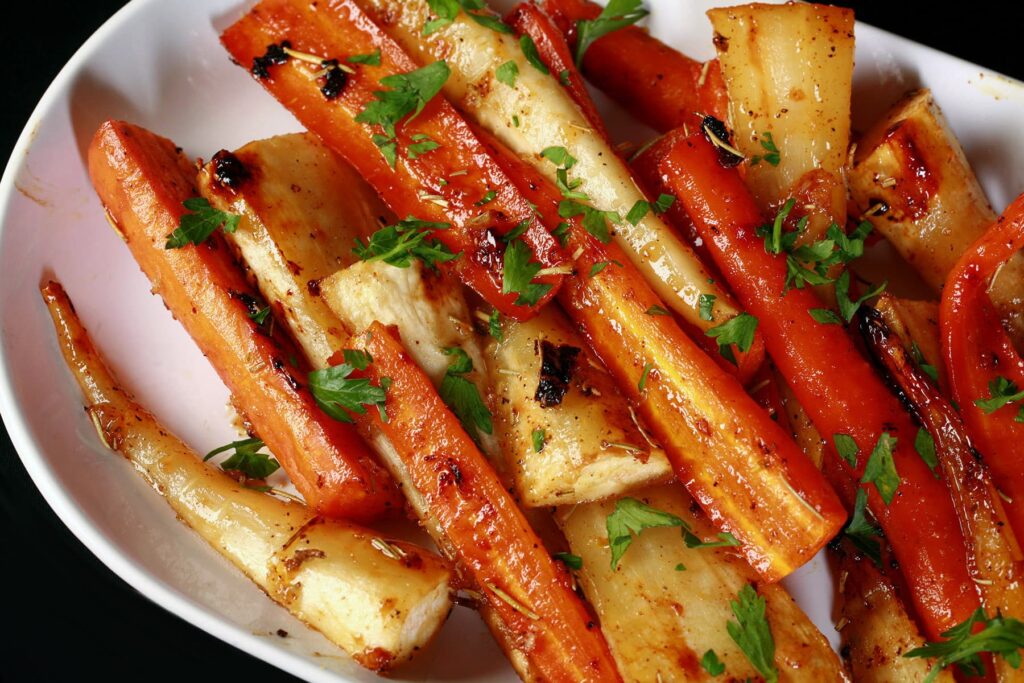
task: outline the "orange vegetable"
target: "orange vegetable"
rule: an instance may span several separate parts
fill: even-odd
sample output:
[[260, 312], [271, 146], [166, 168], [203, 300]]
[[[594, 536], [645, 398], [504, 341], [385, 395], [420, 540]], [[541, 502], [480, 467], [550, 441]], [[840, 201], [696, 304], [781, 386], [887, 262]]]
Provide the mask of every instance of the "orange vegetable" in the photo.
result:
[[251, 318], [248, 303], [257, 301], [257, 296], [234, 263], [225, 242], [216, 235], [200, 245], [166, 250], [166, 239], [178, 226], [185, 200], [197, 196], [195, 185], [196, 167], [169, 141], [142, 128], [118, 121], [108, 121], [99, 128], [89, 149], [88, 162], [92, 182], [106, 210], [134, 256], [170, 311], [183, 325], [231, 391], [238, 407], [280, 462], [308, 504], [325, 516], [368, 520], [401, 506], [401, 499], [387, 472], [376, 463], [370, 450], [350, 425], [338, 423], [323, 415], [306, 387], [305, 372], [289, 365], [290, 348], [281, 340], [267, 336]]
[[966, 550], [955, 511], [943, 482], [936, 479], [913, 447], [916, 429], [907, 413], [855, 347], [842, 326], [817, 323], [808, 312], [823, 305], [810, 289], [793, 289], [783, 295], [787, 271], [785, 255], [769, 254], [756, 230], [765, 222], [736, 170], [720, 165], [718, 151], [700, 133], [676, 140], [660, 165], [665, 185], [682, 202], [729, 284], [747, 310], [758, 318], [771, 357], [824, 438], [831, 443], [837, 433], [851, 436], [858, 446], [857, 468], [838, 458], [832, 447], [825, 466], [841, 492], [853, 493], [852, 480], [860, 480], [868, 457], [884, 432], [898, 439], [892, 456], [901, 482], [888, 506], [873, 485], [867, 485], [869, 505], [884, 530], [910, 586], [914, 602], [931, 639], [969, 617], [978, 605], [978, 596], [968, 572]]
[[367, 352], [373, 360], [362, 374], [376, 385], [389, 378], [385, 405], [386, 421], [375, 409], [354, 417], [367, 436], [382, 435], [389, 441], [443, 538], [437, 540], [458, 562], [465, 576], [482, 595], [483, 605], [497, 615], [500, 626], [496, 635], [525, 679], [573, 683], [577, 681], [621, 681], [603, 635], [575, 593], [566, 569], [553, 560], [492, 468], [437, 393], [429, 378], [410, 358], [393, 329], [374, 322], [366, 332], [351, 337], [349, 347]]
[[[223, 33], [221, 40], [236, 62], [248, 68], [273, 45], [287, 41], [295, 51], [344, 63], [348, 57], [380, 52], [380, 65], [349, 64], [353, 70], [335, 99], [327, 99], [314, 75], [323, 68], [292, 57], [286, 63], [267, 66], [267, 76], [257, 80], [309, 129], [358, 170], [399, 217], [413, 216], [421, 220], [451, 224], [448, 229], [436, 231], [432, 236], [462, 257], [450, 262], [462, 280], [501, 312], [518, 319], [530, 318], [557, 290], [563, 277], [556, 268], [566, 260], [558, 245], [539, 222], [528, 203], [488, 154], [460, 114], [440, 94], [432, 98], [419, 113], [396, 124], [397, 161], [392, 169], [377, 143], [386, 132], [381, 125], [357, 122], [356, 117], [376, 99], [374, 92], [386, 90], [379, 80], [416, 70], [419, 66], [351, 0], [312, 4], [304, 0], [264, 0]], [[519, 294], [502, 292], [502, 250], [496, 237], [507, 234], [523, 222], [526, 227], [520, 238], [533, 251], [533, 259], [549, 271], [534, 280], [551, 288], [535, 305], [515, 305]], [[439, 146], [427, 152], [414, 151], [428, 139]]]
[[[662, 133], [688, 125], [697, 129], [704, 114], [726, 121], [728, 114], [728, 97], [718, 61], [712, 60], [703, 64], [687, 57], [653, 37], [644, 29], [633, 25], [605, 35], [595, 41], [585, 53], [582, 66], [584, 75], [601, 90], [641, 121]], [[570, 44], [574, 44], [576, 22], [582, 19], [592, 19], [601, 13], [601, 6], [588, 0], [541, 0], [541, 6], [563, 32]]]

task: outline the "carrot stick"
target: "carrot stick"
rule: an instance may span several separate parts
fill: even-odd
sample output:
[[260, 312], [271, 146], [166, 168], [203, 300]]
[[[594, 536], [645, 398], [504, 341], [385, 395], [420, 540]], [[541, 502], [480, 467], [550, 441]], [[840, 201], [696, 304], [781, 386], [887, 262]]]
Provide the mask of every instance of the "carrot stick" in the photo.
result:
[[987, 292], [991, 280], [1005, 262], [1024, 246], [1024, 195], [1010, 205], [1006, 211], [962, 257], [948, 276], [940, 308], [940, 321], [943, 350], [953, 396], [959, 406], [968, 430], [991, 469], [997, 485], [1006, 498], [1009, 517], [1017, 537], [1024, 538], [1024, 452], [1021, 447], [1024, 438], [1024, 413], [1019, 413], [1019, 401], [998, 408], [985, 410], [975, 402], [992, 398], [992, 387], [1002, 380], [1012, 382], [1017, 389], [1007, 387], [1003, 393], [1012, 394], [1024, 385], [1024, 361], [1014, 347]]
[[529, 680], [562, 681], [617, 681], [621, 680], [602, 634], [575, 593], [565, 569], [553, 560], [496, 474], [441, 399], [428, 377], [410, 358], [394, 330], [375, 322], [363, 333], [351, 337], [348, 347], [366, 352], [373, 359], [362, 374], [374, 384], [388, 387], [384, 408], [386, 419], [375, 409], [353, 417], [369, 439], [382, 434], [392, 446], [443, 537], [437, 541], [457, 559], [467, 578], [477, 587], [486, 606], [497, 614], [502, 626], [496, 637], [507, 646], [511, 644], [510, 658], [523, 664], [519, 673]]
[[289, 366], [289, 347], [265, 334], [251, 317], [248, 303], [259, 300], [217, 234], [200, 245], [167, 250], [165, 243], [186, 211], [182, 202], [197, 195], [195, 166], [168, 140], [139, 127], [115, 120], [101, 125], [89, 148], [88, 163], [93, 185], [118, 231], [170, 311], [184, 326], [230, 390], [241, 411], [280, 462], [309, 505], [325, 516], [369, 520], [402, 504], [392, 480], [351, 426], [335, 422], [322, 413], [307, 389], [304, 371]]
[[[567, 251], [574, 255], [575, 273], [561, 289], [558, 299], [617, 381], [623, 393], [631, 399], [666, 452], [679, 478], [716, 526], [736, 537], [747, 560], [766, 580], [779, 580], [810, 559], [839, 529], [846, 517], [839, 500], [820, 474], [784, 432], [745, 392], [742, 385], [696, 346], [670, 316], [656, 314], [665, 307], [615, 242], [605, 245], [587, 233], [578, 220], [568, 220]], [[554, 229], [558, 222], [559, 190], [492, 139], [492, 151]]]
[[[704, 115], [712, 115], [721, 120], [726, 120], [728, 115], [728, 97], [718, 61], [714, 59], [702, 64], [684, 55], [651, 36], [645, 29], [630, 26], [605, 35], [594, 42], [583, 56], [583, 74], [601, 90], [641, 121], [662, 133], [688, 125], [697, 130]], [[599, 5], [588, 0], [541, 0], [541, 6], [563, 32], [570, 44], [575, 43], [576, 21], [595, 18], [602, 11]]]
[[[399, 217], [413, 216], [420, 220], [451, 224], [447, 229], [436, 230], [433, 237], [461, 256], [450, 263], [462, 280], [501, 312], [518, 319], [527, 319], [554, 295], [563, 277], [556, 269], [565, 259], [556, 241], [545, 230], [522, 195], [488, 155], [464, 119], [441, 95], [435, 96], [417, 113], [395, 125], [394, 169], [386, 157], [388, 132], [383, 126], [356, 121], [369, 105], [379, 104], [376, 93], [388, 90], [379, 81], [418, 69], [415, 62], [351, 0], [314, 4], [301, 0], [264, 0], [223, 33], [220, 39], [236, 61], [247, 68], [266, 55], [269, 45], [282, 45], [285, 40], [298, 53], [343, 63], [356, 55], [379, 55], [380, 65], [347, 62], [350, 71], [337, 95], [330, 100], [321, 90], [323, 81], [313, 77], [324, 68], [295, 57], [264, 67], [265, 75], [256, 79], [309, 129], [360, 172]], [[504, 235], [525, 224], [521, 239], [533, 252], [533, 259], [548, 271], [535, 280], [550, 289], [534, 303], [517, 306], [518, 293], [503, 291], [503, 252], [496, 237]]]
[[842, 326], [817, 323], [808, 312], [823, 305], [810, 289], [795, 289], [783, 294], [787, 270], [785, 256], [769, 254], [755, 230], [765, 222], [735, 169], [722, 167], [717, 150], [701, 135], [692, 135], [676, 142], [661, 163], [664, 184], [684, 205], [720, 269], [746, 309], [756, 316], [764, 333], [768, 352], [823, 436], [830, 443], [838, 433], [853, 438], [859, 450], [856, 468], [838, 457], [832, 448], [826, 466], [839, 489], [853, 492], [848, 480], [861, 480], [868, 457], [885, 432], [898, 440], [892, 456], [901, 481], [887, 506], [874, 485], [867, 485], [869, 506], [884, 529], [908, 581], [918, 610], [931, 639], [966, 619], [978, 607], [978, 596], [967, 570], [964, 542], [948, 492], [914, 450], [915, 428], [908, 415], [857, 350]]
[[553, 74], [557, 74], [561, 83], [578, 106], [592, 128], [605, 139], [610, 140], [605, 125], [587, 89], [582, 76], [574, 63], [570, 48], [558, 26], [534, 2], [521, 2], [504, 19], [519, 35], [529, 35], [538, 49], [541, 60]]

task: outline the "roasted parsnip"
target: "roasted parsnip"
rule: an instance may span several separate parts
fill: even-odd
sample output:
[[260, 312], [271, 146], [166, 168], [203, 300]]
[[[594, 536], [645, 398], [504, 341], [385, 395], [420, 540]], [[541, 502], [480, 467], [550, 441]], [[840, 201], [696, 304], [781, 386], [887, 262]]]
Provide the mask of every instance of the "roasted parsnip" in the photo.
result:
[[[679, 527], [648, 529], [635, 538], [615, 570], [609, 561], [607, 519], [617, 505], [614, 500], [561, 508], [555, 515], [573, 551], [583, 562], [577, 576], [600, 621], [624, 679], [637, 682], [705, 680], [699, 661], [708, 650], [714, 650], [732, 681], [760, 675], [729, 635], [726, 624], [734, 618], [730, 604], [745, 585], [752, 584], [766, 601], [766, 614], [775, 645], [774, 662], [780, 681], [838, 681], [844, 679], [838, 658], [825, 639], [781, 586], [758, 582], [756, 575], [732, 547], [690, 548], [681, 540]], [[645, 504], [682, 519], [700, 540], [716, 540], [713, 527], [700, 515], [680, 484], [645, 488], [630, 494]]]
[[352, 427], [329, 419], [317, 406], [306, 384], [305, 371], [288, 363], [293, 354], [286, 338], [272, 335], [254, 319], [259, 312], [258, 294], [249, 286], [221, 237], [215, 233], [202, 244], [167, 249], [168, 238], [177, 228], [187, 210], [183, 203], [196, 197], [195, 167], [171, 142], [137, 126], [111, 120], [99, 128], [89, 149], [88, 162], [92, 182], [110, 218], [164, 303], [194, 339], [233, 394], [236, 404], [259, 436], [274, 453], [310, 507], [327, 516], [366, 520], [400, 507], [401, 501], [393, 482]]
[[371, 530], [347, 522], [327, 520], [299, 503], [288, 502], [244, 486], [212, 465], [205, 464], [191, 449], [171, 434], [120, 386], [98, 354], [61, 285], [50, 281], [41, 290], [53, 320], [63, 356], [84, 394], [87, 412], [105, 446], [123, 454], [146, 480], [167, 500], [179, 518], [293, 615], [318, 630], [368, 668], [383, 672], [404, 663], [429, 642], [444, 622], [451, 608], [449, 593], [450, 572], [439, 557], [409, 543], [382, 538]]
[[850, 108], [854, 45], [854, 19], [852, 10], [817, 4], [789, 3], [780, 5], [752, 4], [710, 10], [708, 14], [715, 32], [715, 44], [729, 96], [735, 147], [751, 160], [745, 179], [762, 211], [769, 215], [789, 197], [796, 197], [798, 206], [812, 206], [804, 240], [819, 240], [831, 223], [846, 226], [846, 196], [844, 170], [850, 138]]
[[356, 171], [310, 133], [300, 133], [251, 142], [233, 153], [221, 151], [199, 172], [199, 190], [215, 207], [241, 216], [237, 229], [225, 237], [249, 268], [265, 300], [272, 305], [315, 367], [322, 367], [348, 336], [319, 295], [320, 280], [355, 261], [352, 251], [356, 238], [366, 238], [377, 228], [394, 222], [394, 216]]
[[[849, 172], [850, 195], [858, 208], [935, 291], [939, 294], [949, 273], [959, 258], [997, 217], [964, 154], [963, 150], [929, 90], [924, 89], [908, 93], [858, 141]], [[1009, 260], [992, 283], [990, 294], [1018, 346], [1024, 338], [1024, 305], [1020, 296], [1024, 287], [1024, 258], [1018, 255]]]
[[650, 484], [668, 481], [674, 476], [664, 452], [648, 436], [612, 378], [561, 312], [550, 306], [529, 322], [506, 324], [493, 353], [488, 353], [494, 390], [498, 431], [522, 502], [528, 506], [563, 505], [602, 499]]

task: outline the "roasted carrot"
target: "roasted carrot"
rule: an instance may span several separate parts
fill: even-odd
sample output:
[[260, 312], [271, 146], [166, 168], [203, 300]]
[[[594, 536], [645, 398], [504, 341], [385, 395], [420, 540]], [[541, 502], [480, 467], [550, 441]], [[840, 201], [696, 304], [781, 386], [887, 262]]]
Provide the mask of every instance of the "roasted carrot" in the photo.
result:
[[[668, 455], [679, 479], [717, 527], [736, 536], [748, 561], [766, 580], [779, 580], [810, 559], [839, 529], [846, 516], [838, 499], [819, 472], [775, 422], [750, 398], [736, 379], [719, 367], [684, 334], [672, 317], [657, 314], [666, 308], [614, 241], [606, 245], [590, 235], [577, 220], [569, 220], [567, 249], [575, 258], [575, 275], [567, 279], [558, 299], [625, 393], [638, 407], [646, 423]], [[494, 153], [553, 228], [561, 221], [557, 213], [559, 190], [492, 139]]]
[[551, 557], [484, 456], [440, 398], [429, 378], [410, 358], [393, 329], [374, 322], [364, 333], [351, 337], [348, 347], [366, 352], [372, 360], [362, 374], [374, 384], [387, 387], [383, 412], [371, 410], [354, 417], [369, 439], [381, 434], [391, 445], [443, 537], [437, 540], [454, 558], [479, 593], [484, 606], [496, 614], [501, 625], [497, 636], [524, 679], [567, 682], [621, 680], [603, 635], [572, 588], [567, 571]]
[[588, 91], [582, 76], [574, 63], [570, 49], [562, 33], [550, 17], [532, 2], [521, 2], [505, 18], [505, 22], [511, 26], [518, 34], [530, 36], [537, 48], [541, 60], [553, 74], [558, 74], [560, 81], [578, 106], [592, 128], [605, 139], [609, 139], [605, 125]]
[[[584, 75], [601, 90], [641, 121], [662, 133], [686, 125], [698, 129], [703, 115], [712, 115], [721, 120], [726, 120], [728, 113], [728, 99], [718, 60], [701, 63], [686, 56], [651, 36], [644, 28], [629, 26], [605, 35], [594, 42], [585, 53], [582, 65]], [[570, 44], [575, 42], [576, 22], [593, 19], [601, 13], [601, 6], [589, 0], [541, 0], [541, 6], [563, 32]]]
[[1020, 401], [999, 401], [997, 396], [1014, 396], [1024, 384], [1024, 361], [1015, 349], [988, 294], [989, 283], [1005, 262], [1024, 246], [1024, 195], [1016, 199], [988, 230], [961, 258], [948, 276], [940, 308], [940, 321], [943, 350], [953, 396], [958, 404], [970, 434], [992, 471], [997, 485], [1006, 498], [1009, 518], [1018, 537], [1024, 538], [1024, 440], [1024, 413], [1019, 412]]
[[280, 462], [309, 505], [325, 516], [368, 520], [402, 504], [395, 485], [351, 426], [335, 422], [321, 412], [305, 385], [305, 373], [289, 365], [289, 351], [284, 342], [266, 335], [251, 317], [250, 303], [259, 300], [217, 234], [200, 245], [168, 250], [164, 245], [186, 211], [183, 202], [197, 195], [195, 166], [169, 141], [142, 128], [118, 121], [108, 121], [99, 128], [89, 149], [88, 162], [92, 182], [109, 216], [164, 303], [189, 333], [231, 391], [239, 408]]
[[823, 305], [810, 289], [792, 289], [784, 294], [787, 271], [786, 256], [769, 254], [756, 230], [765, 222], [735, 169], [721, 166], [717, 149], [700, 133], [678, 140], [660, 164], [665, 184], [682, 202], [730, 286], [763, 330], [769, 354], [824, 438], [831, 443], [837, 434], [852, 437], [859, 451], [855, 468], [830, 449], [826, 470], [838, 478], [834, 483], [840, 491], [852, 492], [851, 480], [861, 480], [869, 456], [886, 433], [897, 440], [891, 456], [900, 481], [888, 506], [873, 485], [867, 487], [870, 508], [883, 527], [907, 580], [927, 634], [933, 639], [970, 616], [978, 605], [978, 596], [968, 574], [964, 541], [946, 486], [932, 474], [913, 446], [916, 430], [910, 418], [856, 348], [842, 326], [819, 324], [809, 312]]
[[[461, 256], [450, 262], [463, 281], [504, 314], [524, 320], [554, 295], [563, 277], [558, 271], [565, 258], [558, 245], [535, 216], [529, 204], [489, 156], [466, 122], [441, 95], [416, 103], [421, 108], [389, 127], [365, 120], [388, 108], [380, 98], [414, 98], [417, 85], [388, 87], [381, 81], [417, 70], [418, 65], [351, 0], [312, 4], [303, 0], [264, 0], [223, 33], [220, 39], [236, 61], [247, 68], [252, 67], [258, 81], [308, 128], [360, 172], [398, 216], [449, 225], [431, 236]], [[520, 299], [521, 294], [503, 287], [503, 246], [498, 238], [524, 225], [520, 239], [532, 252], [532, 259], [544, 269], [534, 280], [547, 291], [530, 299]], [[363, 63], [345, 65], [352, 73], [338, 78], [340, 89], [323, 91], [331, 84], [312, 76], [330, 70], [331, 59], [343, 63], [361, 55]], [[438, 61], [433, 73], [435, 81], [447, 75], [447, 66]], [[286, 41], [290, 52], [277, 52]], [[267, 54], [277, 60], [268, 65]]]
[[925, 451], [934, 454], [949, 489], [966, 543], [968, 564], [987, 613], [999, 613], [1017, 618], [1024, 616], [1024, 560], [987, 466], [976, 456], [960, 415], [934, 384], [908, 356], [906, 350], [876, 310], [868, 308], [860, 323], [861, 331], [875, 356], [886, 370], [927, 432], [925, 439]]

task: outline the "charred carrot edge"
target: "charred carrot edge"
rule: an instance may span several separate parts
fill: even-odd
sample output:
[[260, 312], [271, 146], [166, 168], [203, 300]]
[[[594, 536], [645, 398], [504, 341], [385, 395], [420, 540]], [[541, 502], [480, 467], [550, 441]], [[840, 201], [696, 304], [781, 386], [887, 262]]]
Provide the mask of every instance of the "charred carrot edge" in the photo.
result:
[[322, 414], [305, 385], [304, 372], [289, 365], [289, 350], [282, 342], [267, 336], [251, 318], [248, 303], [259, 300], [217, 235], [201, 245], [166, 250], [167, 236], [176, 229], [185, 210], [182, 202], [197, 195], [195, 166], [176, 149], [173, 142], [134, 125], [110, 120], [99, 128], [88, 151], [88, 167], [97, 194], [132, 253], [173, 315], [181, 322], [233, 394], [235, 402], [282, 465], [309, 505], [325, 516], [369, 520], [403, 504], [389, 474], [375, 462], [372, 453], [351, 426], [335, 422]]
[[[575, 271], [562, 288], [558, 299], [618, 382], [622, 391], [638, 406], [645, 421], [667, 453], [678, 477], [716, 526], [736, 536], [746, 559], [767, 581], [779, 580], [806, 562], [838, 532], [846, 516], [839, 500], [822, 476], [783, 431], [746, 393], [739, 381], [722, 369], [685, 335], [672, 317], [650, 313], [654, 307], [665, 307], [614, 241], [605, 246], [588, 234], [577, 219], [569, 220], [567, 251], [574, 255]], [[556, 213], [560, 195], [557, 189], [496, 141], [489, 140], [492, 151], [553, 228], [561, 220]], [[596, 275], [592, 273], [596, 264], [604, 264]]]
[[555, 681], [621, 681], [603, 635], [572, 588], [566, 569], [554, 561], [478, 448], [440, 398], [428, 377], [412, 362], [394, 330], [375, 322], [363, 333], [351, 337], [349, 347], [367, 352], [373, 360], [363, 374], [375, 384], [387, 385], [386, 421], [375, 409], [354, 417], [367, 434], [381, 434], [389, 440], [459, 563], [491, 609], [497, 613], [504, 627], [502, 636], [512, 640], [516, 651], [526, 656], [532, 679]]
[[[269, 46], [288, 41], [295, 51], [345, 63], [349, 56], [380, 52], [380, 65], [348, 64], [352, 71], [334, 100], [323, 95], [319, 81], [313, 77], [323, 67], [293, 58], [282, 64], [266, 66], [266, 77], [256, 79], [310, 130], [357, 169], [399, 217], [414, 216], [418, 219], [451, 224], [451, 228], [436, 231], [433, 236], [461, 256], [451, 263], [462, 280], [503, 313], [518, 319], [528, 319], [557, 292], [564, 275], [551, 271], [535, 279], [552, 287], [534, 306], [515, 305], [518, 293], [502, 293], [502, 249], [495, 235], [504, 235], [525, 222], [526, 227], [520, 238], [533, 251], [534, 259], [545, 269], [556, 268], [566, 260], [556, 241], [545, 230], [522, 195], [489, 156], [466, 122], [441, 95], [435, 96], [419, 114], [397, 125], [397, 162], [392, 170], [373, 137], [384, 133], [382, 126], [356, 122], [356, 117], [375, 99], [374, 91], [386, 90], [379, 79], [416, 70], [419, 66], [351, 0], [316, 4], [301, 0], [264, 0], [223, 33], [220, 39], [235, 61], [247, 69], [266, 53]], [[441, 146], [409, 157], [409, 147], [429, 139]]]
[[931, 435], [938, 460], [960, 522], [968, 553], [968, 564], [987, 612], [1019, 617], [1024, 616], [1024, 579], [1021, 552], [988, 468], [976, 455], [959, 414], [939, 390], [908, 357], [906, 351], [875, 309], [867, 309], [860, 321], [861, 331], [872, 351], [900, 389], [917, 417]]
[[[697, 127], [705, 114], [726, 121], [728, 113], [728, 97], [718, 60], [712, 60], [703, 64], [688, 57], [659, 41], [642, 28], [630, 26], [605, 35], [590, 46], [583, 58], [583, 74], [595, 85], [639, 120], [662, 133], [686, 125]], [[570, 45], [575, 43], [576, 22], [582, 19], [593, 19], [602, 11], [600, 6], [588, 0], [540, 0], [541, 6], [563, 32]]]
[[1024, 361], [1014, 348], [987, 293], [988, 286], [999, 267], [1024, 246], [1024, 195], [1016, 199], [988, 230], [961, 258], [948, 277], [940, 307], [940, 324], [943, 350], [953, 396], [959, 406], [969, 432], [990, 467], [999, 490], [1008, 498], [1007, 509], [1013, 528], [1019, 538], [1024, 538], [1024, 452], [1024, 423], [1016, 421], [1017, 404], [1012, 404], [988, 414], [975, 404], [976, 400], [990, 398], [989, 384], [999, 377], [1012, 381], [1019, 387], [1024, 387]]
[[548, 15], [532, 2], [522, 2], [514, 7], [504, 19], [519, 35], [528, 35], [534, 41], [542, 62], [557, 76], [594, 130], [606, 140], [610, 140], [604, 123], [587, 89], [582, 76], [574, 63], [571, 52], [563, 34]]
[[681, 200], [724, 276], [746, 309], [758, 319], [771, 357], [824, 438], [831, 443], [836, 433], [852, 436], [860, 450], [857, 468], [852, 468], [829, 447], [826, 468], [838, 490], [852, 493], [870, 453], [884, 431], [899, 439], [893, 456], [901, 481], [892, 503], [885, 506], [874, 485], [867, 485], [869, 505], [885, 531], [907, 579], [927, 634], [932, 638], [967, 618], [978, 607], [978, 596], [967, 570], [964, 541], [948, 491], [914, 450], [915, 426], [900, 404], [856, 348], [843, 327], [816, 323], [808, 311], [823, 306], [810, 289], [795, 289], [783, 295], [787, 269], [784, 257], [767, 253], [756, 229], [765, 222], [735, 169], [722, 167], [716, 149], [700, 134], [678, 139], [661, 163], [664, 186]]

